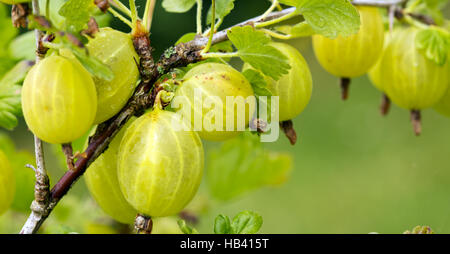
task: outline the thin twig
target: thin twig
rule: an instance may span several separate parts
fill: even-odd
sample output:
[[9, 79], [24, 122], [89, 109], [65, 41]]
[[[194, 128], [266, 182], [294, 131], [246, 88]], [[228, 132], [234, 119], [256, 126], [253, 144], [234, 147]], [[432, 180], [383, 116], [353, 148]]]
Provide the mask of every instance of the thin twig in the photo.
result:
[[[46, 169], [42, 141], [36, 136], [34, 136], [35, 150], [35, 155], [37, 168], [35, 170], [36, 181], [35, 188], [35, 199], [31, 205], [31, 213], [27, 221], [20, 232], [23, 234], [28, 234], [35, 233], [48, 215], [47, 208], [50, 194], [49, 187], [49, 180]], [[39, 30], [35, 28], [36, 44], [36, 65], [44, 57], [47, 50], [43, 46], [42, 41], [43, 33]], [[33, 0], [32, 2], [33, 14], [38, 16], [40, 15], [39, 2], [38, 0]]]

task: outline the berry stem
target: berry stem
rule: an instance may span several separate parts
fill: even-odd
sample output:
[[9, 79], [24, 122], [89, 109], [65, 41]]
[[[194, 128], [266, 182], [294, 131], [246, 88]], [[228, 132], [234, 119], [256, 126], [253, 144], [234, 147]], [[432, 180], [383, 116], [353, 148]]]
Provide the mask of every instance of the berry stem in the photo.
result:
[[382, 100], [380, 108], [381, 115], [384, 116], [388, 115], [388, 114], [390, 110], [391, 105], [391, 101], [389, 97], [384, 93], [383, 92], [382, 99]]
[[412, 110], [411, 113], [411, 121], [413, 126], [413, 130], [414, 130], [416, 136], [420, 136], [422, 131], [421, 116], [421, 111], [419, 110]]
[[118, 0], [110, 0], [108, 1], [112, 4], [111, 5], [115, 7], [120, 11], [126, 15], [131, 18], [131, 10], [128, 8], [122, 3]]
[[[211, 48], [213, 38], [215, 31], [213, 30], [210, 33], [209, 39], [207, 44], [205, 48], [202, 50], [201, 54], [205, 54], [208, 53]], [[215, 28], [216, 10], [216, 5], [215, 0], [212, 0], [212, 19], [211, 28], [214, 29]]]
[[150, 32], [152, 24], [153, 16], [155, 8], [156, 0], [147, 0], [144, 14], [143, 23], [147, 31]]
[[292, 120], [290, 120], [286, 121], [280, 122], [280, 126], [288, 139], [290, 140], [291, 145], [295, 145], [297, 141], [297, 134], [294, 128], [294, 124], [293, 124]]
[[342, 96], [342, 100], [347, 100], [349, 96], [349, 90], [351, 82], [351, 79], [349, 78], [341, 78], [340, 81], [341, 90]]
[[202, 17], [203, 1], [201, 0], [197, 0], [197, 34], [202, 34]]

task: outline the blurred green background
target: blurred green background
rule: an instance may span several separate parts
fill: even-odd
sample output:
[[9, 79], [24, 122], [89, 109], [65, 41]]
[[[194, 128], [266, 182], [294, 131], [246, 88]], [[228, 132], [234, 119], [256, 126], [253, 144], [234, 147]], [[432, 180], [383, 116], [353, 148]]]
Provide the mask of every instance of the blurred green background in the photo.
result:
[[[275, 188], [263, 188], [226, 203], [209, 199], [207, 212], [202, 215], [196, 228], [202, 233], [212, 233], [215, 216], [220, 213], [232, 216], [243, 210], [250, 210], [260, 213], [264, 219], [261, 233], [400, 233], [417, 225], [430, 225], [436, 233], [450, 233], [450, 120], [428, 109], [423, 114], [423, 135], [419, 138], [414, 136], [407, 111], [394, 107], [387, 117], [379, 116], [380, 93], [370, 83], [367, 77], [356, 78], [352, 84], [350, 98], [347, 102], [341, 101], [337, 79], [324, 71], [318, 64], [312, 51], [310, 38], [290, 41], [303, 54], [310, 66], [314, 82], [313, 96], [305, 112], [294, 121], [299, 137], [298, 145], [292, 147], [282, 135], [277, 143], [264, 144], [268, 149], [289, 152], [294, 158], [294, 167], [290, 178], [285, 185]], [[44, 226], [56, 230], [48, 232], [64, 232], [64, 226], [76, 232], [93, 232], [80, 227], [76, 219], [90, 213], [98, 224], [108, 221], [95, 205], [81, 179]], [[151, 38], [157, 56], [183, 34], [195, 30], [195, 10], [185, 14], [171, 14], [164, 11], [158, 0]], [[269, 6], [268, 1], [238, 0], [234, 11], [226, 20], [224, 27], [261, 14]], [[17, 233], [27, 217], [17, 213], [8, 212], [0, 217], [0, 233]], [[13, 132], [8, 132], [18, 148], [33, 151], [33, 139], [23, 120]], [[53, 149], [46, 146], [47, 162], [54, 183], [63, 173], [57, 160], [52, 155]], [[209, 195], [204, 184], [198, 195], [203, 199]], [[119, 21], [114, 21], [111, 26], [127, 30]], [[206, 143], [206, 152], [219, 144]], [[77, 215], [71, 215], [73, 209], [78, 209]], [[86, 200], [81, 208], [79, 200]]]

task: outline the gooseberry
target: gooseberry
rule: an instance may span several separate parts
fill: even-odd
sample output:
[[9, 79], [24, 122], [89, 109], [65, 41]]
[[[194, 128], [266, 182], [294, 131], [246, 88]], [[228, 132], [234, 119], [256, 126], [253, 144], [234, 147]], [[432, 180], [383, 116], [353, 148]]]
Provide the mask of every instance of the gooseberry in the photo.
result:
[[120, 145], [118, 160], [118, 177], [121, 189], [126, 200], [139, 212], [148, 216], [161, 217], [174, 215], [181, 211], [191, 200], [199, 187], [203, 175], [204, 159], [204, 153], [201, 141], [197, 133], [189, 129], [189, 125], [180, 119], [179, 115], [175, 113], [156, 108], [152, 111], [145, 114], [134, 121], [126, 131]]
[[[392, 101], [403, 108], [411, 110], [415, 119], [420, 121], [420, 110], [433, 106], [443, 97], [448, 87], [449, 79], [448, 63], [444, 66], [440, 66], [428, 59], [416, 48], [415, 39], [418, 29], [413, 27], [405, 29], [396, 29], [393, 33], [383, 55], [379, 66], [380, 70], [379, 81], [383, 85], [383, 89]], [[420, 134], [420, 129], [416, 129], [416, 133]]]
[[378, 9], [375, 7], [357, 6], [361, 19], [361, 25], [358, 33], [347, 37], [339, 36], [333, 40], [320, 35], [313, 35], [313, 45], [316, 56], [322, 67], [335, 76], [343, 78], [343, 99], [347, 98], [347, 91], [349, 83], [349, 79], [363, 75], [374, 65], [382, 53], [384, 37], [384, 27], [381, 15]]
[[117, 172], [117, 159], [121, 140], [126, 130], [132, 121], [130, 120], [118, 133], [111, 142], [107, 150], [90, 165], [85, 174], [85, 178], [87, 186], [91, 194], [103, 211], [119, 222], [126, 224], [130, 224], [134, 221], [137, 211], [127, 202], [122, 193], [119, 186], [119, 182]]
[[3, 214], [7, 210], [8, 210], [12, 203], [14, 197], [15, 191], [15, 183], [14, 174], [9, 161], [4, 152], [0, 149], [0, 187], [1, 185], [0, 192], [0, 214]]
[[22, 106], [24, 117], [29, 128], [36, 136], [45, 141], [51, 143], [68, 143], [80, 137], [87, 132], [93, 123], [95, 117], [97, 106], [97, 97], [94, 83], [89, 73], [77, 62], [61, 56], [53, 55], [46, 58], [33, 67], [26, 76], [23, 86], [22, 93]]
[[112, 72], [114, 73], [114, 77], [110, 82], [96, 77], [93, 77], [97, 91], [98, 103], [97, 113], [94, 122], [96, 124], [103, 122], [107, 120], [119, 112], [123, 107], [131, 96], [136, 86], [139, 76], [139, 71], [136, 62], [139, 58], [135, 51], [132, 41], [131, 35], [109, 28], [101, 28], [99, 32], [95, 33], [95, 38], [90, 40], [86, 46], [90, 54], [98, 59], [111, 68]]
[[7, 4], [13, 5], [16, 4], [22, 3], [31, 2], [31, 0], [0, 0], [0, 2]]
[[[171, 105], [186, 119], [191, 122], [195, 131], [199, 131], [199, 134], [202, 139], [213, 141], [222, 141], [236, 136], [240, 133], [240, 129], [245, 130], [256, 108], [253, 90], [250, 84], [242, 74], [228, 65], [217, 63], [203, 63], [193, 68], [187, 72], [180, 86], [175, 93], [175, 98]], [[182, 105], [175, 105], [176, 102]]]
[[[283, 75], [279, 80], [275, 81], [270, 76], [265, 76], [269, 89], [273, 96], [279, 96], [279, 121], [281, 122], [293, 119], [302, 112], [309, 102], [312, 94], [312, 79], [309, 67], [307, 63], [299, 51], [290, 45], [283, 43], [272, 43], [271, 45], [273, 46], [281, 52], [288, 58], [291, 68], [288, 74]], [[244, 69], [249, 68], [248, 64], [244, 65]]]

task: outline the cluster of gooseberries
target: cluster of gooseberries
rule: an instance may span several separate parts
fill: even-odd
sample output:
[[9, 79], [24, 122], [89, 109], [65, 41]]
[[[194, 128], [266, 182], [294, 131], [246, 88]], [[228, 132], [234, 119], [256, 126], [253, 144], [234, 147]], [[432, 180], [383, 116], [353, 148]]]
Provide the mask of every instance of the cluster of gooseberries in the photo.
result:
[[[342, 78], [343, 99], [348, 98], [348, 86], [351, 78], [368, 73], [371, 80], [375, 87], [384, 93], [386, 97], [402, 108], [410, 110], [415, 132], [418, 136], [421, 132], [420, 117], [420, 111], [427, 108], [433, 107], [439, 112], [450, 117], [450, 95], [448, 91], [450, 70], [448, 62], [441, 66], [426, 57], [416, 46], [416, 37], [419, 29], [414, 27], [397, 27], [391, 32], [385, 32], [381, 14], [377, 8], [371, 7], [357, 7], [361, 16], [361, 27], [358, 33], [349, 37], [340, 37], [332, 40], [319, 35], [313, 36], [313, 45], [317, 58], [322, 66], [329, 72], [334, 75]], [[382, 112], [386, 113], [387, 108], [382, 108]]]
[[[153, 217], [161, 217], [177, 214], [188, 204], [196, 193], [202, 179], [204, 163], [204, 153], [201, 139], [212, 141], [222, 141], [235, 137], [241, 131], [211, 130], [207, 129], [193, 130], [194, 117], [200, 117], [202, 122], [210, 115], [212, 110], [203, 104], [201, 114], [196, 111], [194, 104], [194, 90], [199, 89], [204, 96], [219, 101], [222, 107], [213, 109], [223, 112], [223, 127], [231, 117], [236, 121], [238, 108], [227, 109], [226, 97], [237, 97], [250, 98], [255, 96], [252, 86], [243, 74], [227, 64], [207, 61], [192, 66], [177, 84], [176, 90], [170, 92], [175, 97], [188, 98], [183, 108], [170, 107], [163, 109], [171, 103], [163, 103], [164, 90], [158, 93], [153, 108], [137, 118], [132, 118], [113, 139], [107, 150], [90, 165], [85, 174], [88, 188], [94, 198], [106, 213], [118, 221], [131, 224], [137, 213]], [[22, 94], [22, 101], [24, 117], [29, 128], [35, 135], [44, 141], [55, 144], [64, 144], [69, 143], [85, 135], [93, 126], [108, 120], [120, 111], [131, 97], [139, 78], [139, 70], [136, 63], [139, 59], [132, 42], [132, 36], [109, 28], [102, 28], [88, 40], [86, 47], [90, 54], [108, 66], [114, 74], [114, 78], [108, 81], [91, 75], [69, 50], [60, 50], [52, 52], [30, 70], [24, 82]], [[307, 63], [299, 52], [290, 45], [274, 42], [273, 46], [287, 56], [291, 67], [290, 71], [277, 81], [264, 76], [273, 95], [280, 97], [281, 121], [292, 119], [301, 113], [310, 100], [312, 89], [312, 79]], [[246, 105], [245, 126], [250, 125], [250, 117], [256, 110], [254, 104]], [[192, 118], [182, 119], [188, 110]], [[174, 130], [176, 124], [180, 130]]]
[[[202, 123], [213, 115], [209, 107], [203, 103], [200, 113], [195, 106], [195, 91], [200, 90], [207, 98], [220, 101], [219, 105], [228, 105], [225, 98], [240, 96], [244, 98], [255, 96], [252, 86], [243, 74], [225, 63], [203, 62], [191, 67], [177, 84], [174, 91], [161, 91], [156, 98], [154, 107], [142, 115], [129, 121], [113, 139], [108, 148], [87, 170], [86, 179], [89, 190], [102, 209], [112, 217], [123, 223], [131, 223], [137, 213], [157, 217], [170, 216], [178, 213], [192, 200], [201, 182], [204, 164], [204, 153], [201, 139], [212, 141], [222, 141], [235, 137], [240, 131], [213, 130], [207, 129], [193, 130], [195, 118], [199, 118]], [[139, 78], [139, 70], [136, 64], [139, 59], [132, 42], [132, 36], [109, 28], [101, 28], [86, 45], [89, 52], [110, 68], [114, 75], [113, 80], [105, 80], [91, 75], [69, 50], [54, 51], [31, 69], [24, 82], [22, 93], [22, 106], [25, 120], [30, 130], [39, 138], [49, 143], [66, 144], [80, 138], [94, 126], [106, 121], [118, 113], [131, 97]], [[436, 105], [438, 111], [450, 114], [449, 100], [444, 97], [448, 89], [448, 64], [440, 67], [420, 54], [414, 44], [416, 28], [400, 28], [386, 36], [381, 15], [376, 7], [358, 7], [361, 17], [361, 29], [356, 35], [331, 39], [318, 35], [313, 36], [313, 45], [318, 60], [327, 71], [342, 78], [343, 98], [347, 99], [349, 79], [368, 73], [376, 86], [398, 105], [416, 113], [422, 109]], [[298, 50], [285, 43], [270, 44], [287, 57], [291, 69], [278, 80], [262, 74], [272, 95], [279, 97], [279, 121], [287, 121], [293, 119], [301, 113], [309, 102], [312, 94], [312, 79], [308, 65]], [[162, 99], [164, 92], [188, 98], [184, 108], [167, 110], [163, 107], [171, 104]], [[237, 109], [224, 106], [218, 109], [225, 116], [219, 121], [223, 127], [232, 118], [236, 124]], [[0, 152], [0, 182], [10, 174]], [[256, 111], [256, 107], [250, 104], [245, 107], [245, 126], [253, 120], [248, 117]], [[7, 201], [0, 205], [0, 211], [10, 203], [10, 197], [0, 197]], [[181, 120], [186, 113], [190, 123]], [[247, 63], [242, 70], [253, 69]], [[181, 130], [174, 130], [174, 123], [178, 126]]]

